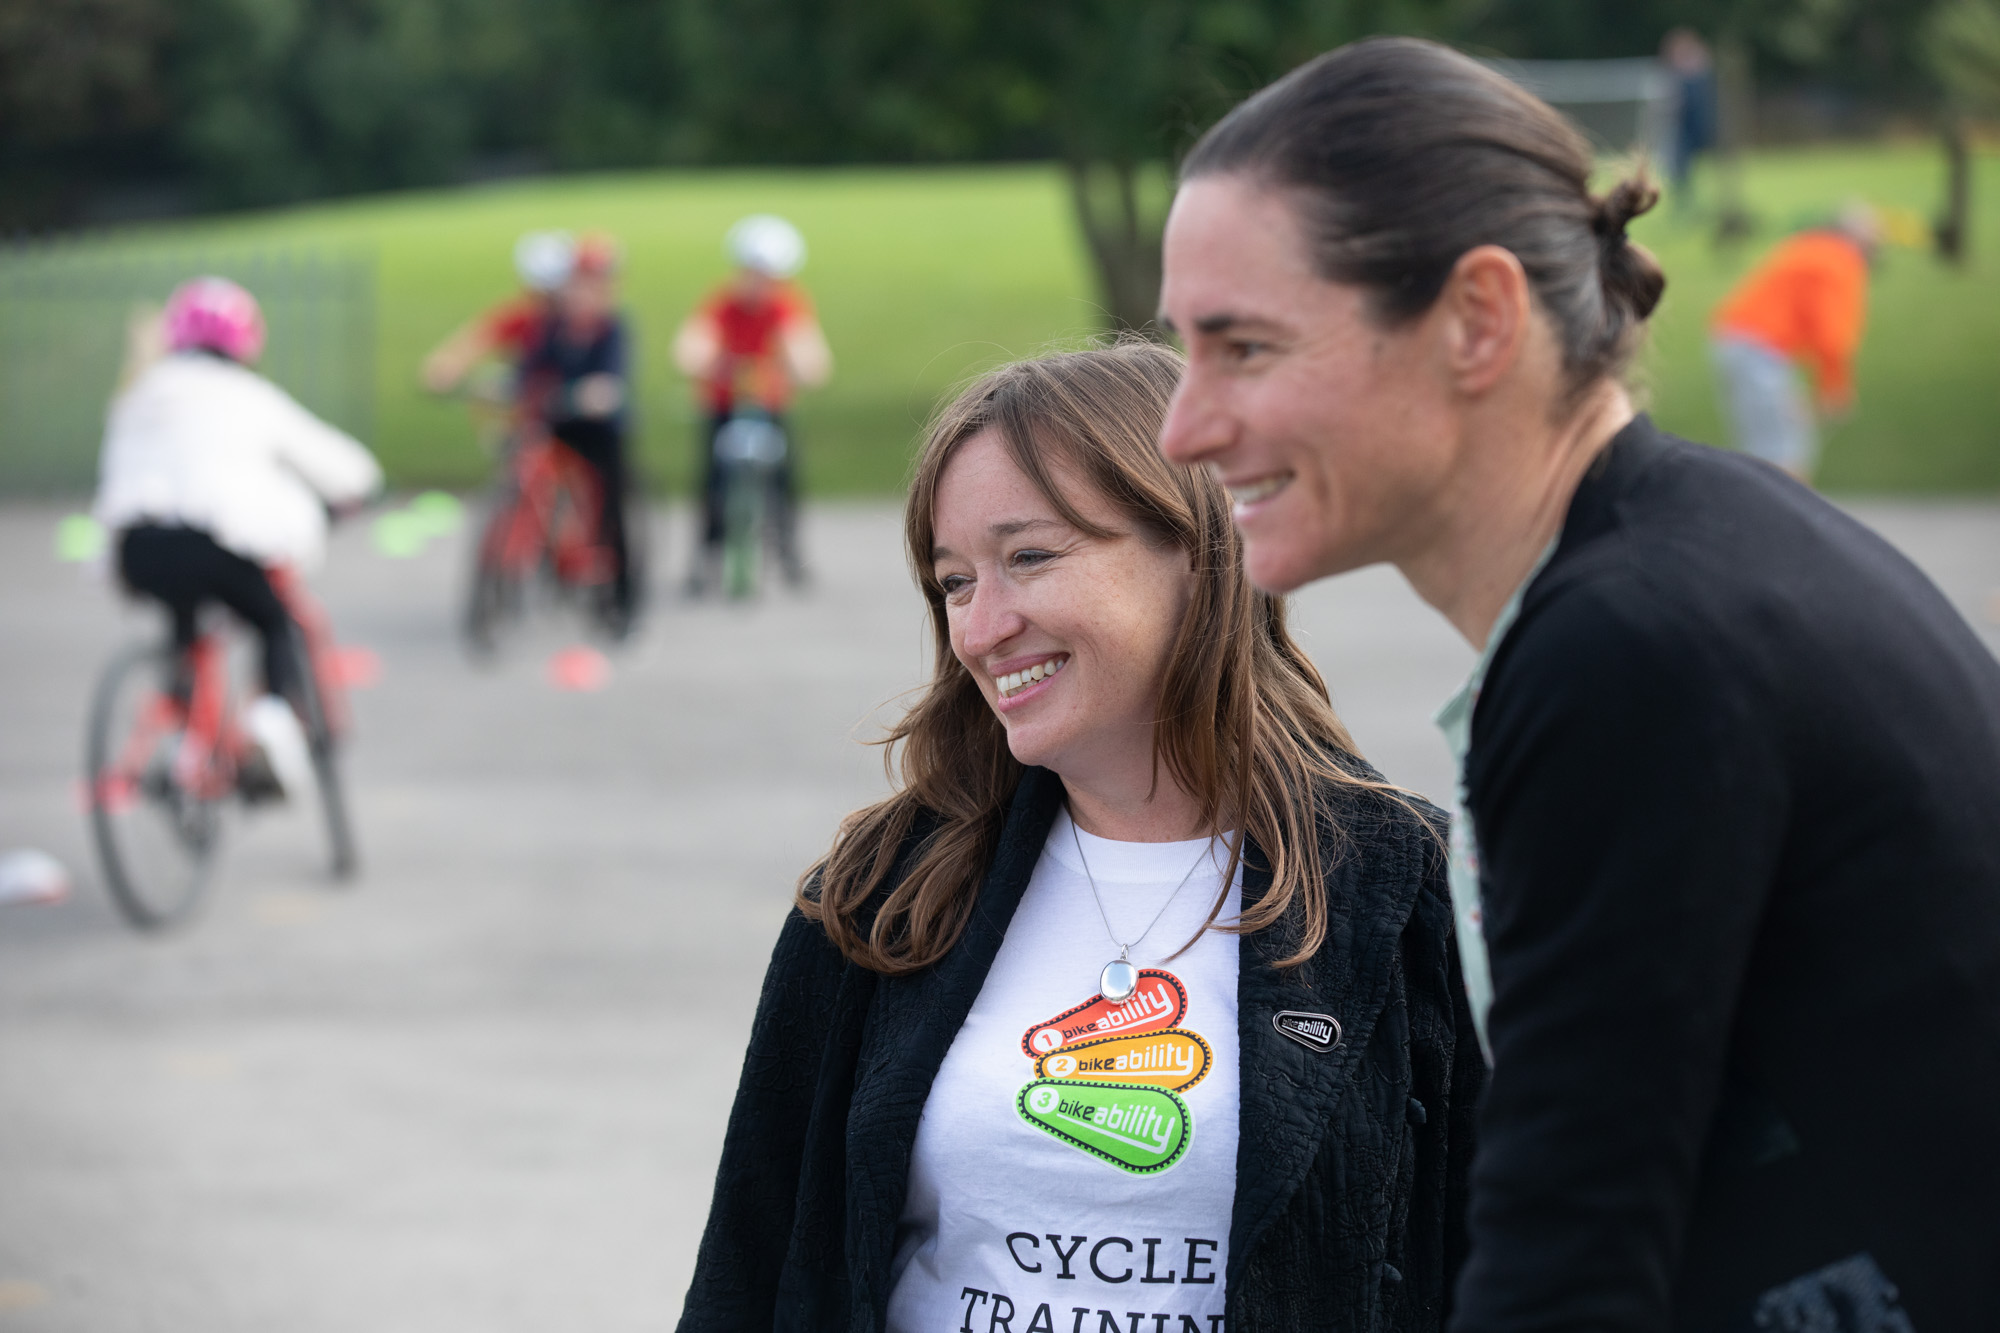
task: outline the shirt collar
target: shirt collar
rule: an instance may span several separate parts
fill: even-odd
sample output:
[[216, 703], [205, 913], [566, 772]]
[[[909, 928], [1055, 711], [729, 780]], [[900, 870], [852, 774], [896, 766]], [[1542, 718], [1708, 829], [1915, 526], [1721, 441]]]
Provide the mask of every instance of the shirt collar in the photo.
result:
[[1560, 532], [1541, 552], [1533, 566], [1502, 607], [1488, 635], [1485, 647], [1462, 685], [1434, 714], [1434, 719], [1461, 770], [1470, 748], [1472, 715], [1487, 670], [1520, 612], [1526, 591], [1556, 553], [1561, 537]]

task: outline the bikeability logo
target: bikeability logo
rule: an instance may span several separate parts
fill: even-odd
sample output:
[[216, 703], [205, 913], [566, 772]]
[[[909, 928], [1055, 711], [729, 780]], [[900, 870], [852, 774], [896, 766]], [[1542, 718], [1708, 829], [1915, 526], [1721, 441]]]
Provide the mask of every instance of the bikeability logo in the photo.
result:
[[1141, 1034], [1101, 1038], [1062, 1047], [1035, 1060], [1036, 1077], [1050, 1080], [1086, 1079], [1113, 1079], [1160, 1087], [1172, 1092], [1183, 1092], [1203, 1079], [1213, 1060], [1208, 1043], [1198, 1034], [1180, 1028]]
[[1024, 1120], [1069, 1144], [1133, 1174], [1146, 1175], [1167, 1171], [1184, 1156], [1194, 1132], [1186, 1104], [1177, 1094], [1158, 1088], [1110, 1082], [1037, 1080], [1025, 1085], [1017, 1096], [1017, 1109]]
[[1031, 1061], [1070, 1042], [1177, 1027], [1187, 1012], [1188, 1000], [1185, 988], [1175, 975], [1158, 969], [1141, 969], [1137, 990], [1124, 1001], [1112, 1002], [1099, 995], [1028, 1028], [1022, 1039], [1022, 1051]]

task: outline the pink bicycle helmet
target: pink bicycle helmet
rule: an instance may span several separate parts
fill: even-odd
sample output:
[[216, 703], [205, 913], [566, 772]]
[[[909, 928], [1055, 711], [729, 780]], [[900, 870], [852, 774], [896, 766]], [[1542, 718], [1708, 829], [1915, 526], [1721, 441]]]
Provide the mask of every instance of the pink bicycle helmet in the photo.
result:
[[258, 303], [246, 289], [227, 279], [207, 275], [184, 282], [170, 295], [161, 318], [169, 351], [208, 349], [243, 364], [254, 363], [262, 353], [265, 339], [265, 323]]

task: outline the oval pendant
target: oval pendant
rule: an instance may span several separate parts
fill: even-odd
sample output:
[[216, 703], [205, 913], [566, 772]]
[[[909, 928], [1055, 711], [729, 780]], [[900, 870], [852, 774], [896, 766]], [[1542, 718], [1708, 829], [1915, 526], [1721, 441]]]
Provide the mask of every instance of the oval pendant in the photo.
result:
[[1123, 957], [1112, 961], [1103, 968], [1100, 979], [1101, 994], [1105, 999], [1115, 1002], [1121, 1002], [1135, 993], [1139, 982], [1138, 969]]

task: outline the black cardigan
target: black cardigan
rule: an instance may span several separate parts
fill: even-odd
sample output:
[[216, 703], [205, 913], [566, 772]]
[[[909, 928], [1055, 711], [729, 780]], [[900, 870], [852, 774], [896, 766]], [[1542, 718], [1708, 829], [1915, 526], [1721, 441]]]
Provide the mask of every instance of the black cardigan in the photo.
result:
[[[1472, 1142], [1471, 1115], [1485, 1073], [1466, 1011], [1439, 851], [1433, 836], [1408, 809], [1372, 792], [1340, 792], [1334, 810], [1343, 837], [1326, 837], [1330, 923], [1326, 944], [1299, 968], [1276, 970], [1285, 924], [1243, 938], [1239, 979], [1241, 1104], [1236, 1196], [1230, 1233], [1226, 1302], [1228, 1330], [1439, 1330], [1464, 1249], [1463, 1208]], [[889, 979], [846, 962], [817, 927], [794, 912], [785, 925], [767, 975], [725, 1141], [711, 1211], [679, 1329], [704, 1330], [882, 1329], [912, 1141], [933, 1079], [982, 984], [1063, 799], [1059, 780], [1032, 768], [1021, 782], [965, 936], [939, 964], [912, 976]], [[1275, 1031], [1272, 1017], [1284, 1009], [1333, 1014], [1344, 1028], [1340, 1046], [1319, 1054]], [[1270, 885], [1253, 847], [1246, 858], [1244, 899], [1249, 904]]]
[[1471, 1255], [1455, 1330], [1846, 1329], [1933, 1332], [2000, 1329], [2000, 664], [1926, 578], [1883, 540], [1771, 467], [1665, 436], [1642, 416], [1615, 438], [1574, 495], [1557, 551], [1529, 588], [1477, 701], [1467, 773], [1496, 996], [1490, 1027], [1495, 1059], [1474, 1182]]

